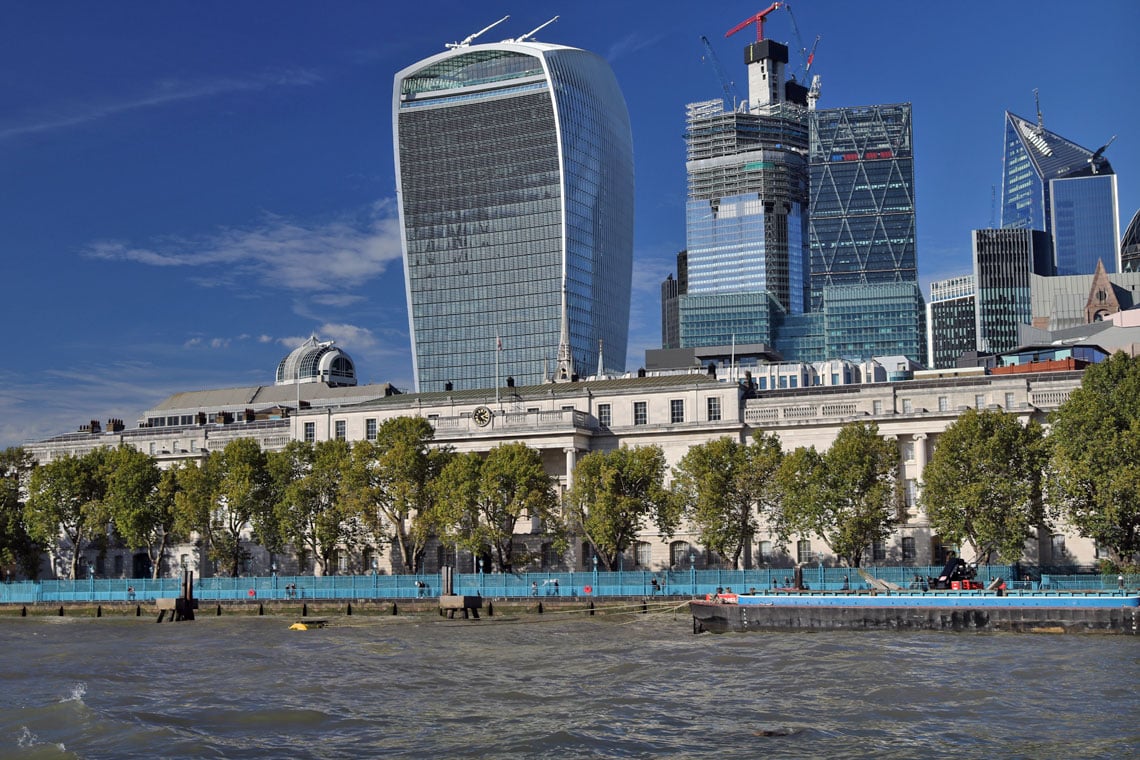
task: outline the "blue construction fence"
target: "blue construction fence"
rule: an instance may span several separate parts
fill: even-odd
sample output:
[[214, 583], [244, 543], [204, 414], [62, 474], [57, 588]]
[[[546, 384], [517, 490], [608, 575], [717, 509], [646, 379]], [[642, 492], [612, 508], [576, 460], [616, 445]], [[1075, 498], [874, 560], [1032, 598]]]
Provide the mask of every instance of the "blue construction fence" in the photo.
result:
[[[586, 598], [655, 597], [697, 597], [722, 591], [740, 593], [791, 587], [795, 576], [789, 567], [742, 570], [621, 571], [552, 572], [508, 574], [492, 573], [454, 574], [453, 593], [494, 598], [559, 597]], [[441, 576], [437, 574], [389, 575], [226, 577], [194, 578], [194, 597], [204, 601], [256, 601], [405, 599], [432, 598], [441, 594]], [[0, 583], [0, 603], [48, 603], [151, 602], [180, 595], [181, 579], [91, 579], [75, 580], [53, 580]], [[1039, 580], [1029, 580], [1023, 568], [991, 565], [979, 567], [976, 579], [986, 584], [999, 577], [1011, 588], [1054, 590], [1116, 590], [1123, 586], [1134, 590], [1140, 583], [1140, 575], [1038, 575]], [[808, 589], [833, 591], [870, 589], [856, 568], [816, 566], [802, 568], [803, 585]], [[920, 587], [923, 579], [940, 574], [942, 566], [864, 568], [871, 576], [907, 588]]]

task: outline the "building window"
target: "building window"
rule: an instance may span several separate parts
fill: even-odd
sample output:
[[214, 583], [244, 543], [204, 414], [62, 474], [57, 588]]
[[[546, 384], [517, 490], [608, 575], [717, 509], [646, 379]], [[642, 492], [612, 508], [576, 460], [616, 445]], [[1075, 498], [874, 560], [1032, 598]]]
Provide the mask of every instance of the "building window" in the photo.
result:
[[707, 402], [708, 421], [721, 421], [721, 401], [719, 397], [708, 397]]
[[949, 401], [948, 397], [944, 396], [938, 396], [938, 411], [943, 412], [949, 411]]
[[635, 565], [644, 568], [649, 568], [652, 563], [652, 544], [642, 541], [636, 544], [635, 551]]
[[343, 420], [338, 420], [334, 422], [335, 428], [335, 436], [336, 440], [346, 440], [346, 422]]
[[910, 462], [914, 461], [915, 453], [914, 443], [910, 441], [901, 442], [901, 450], [902, 460], [905, 462]]
[[901, 542], [902, 546], [902, 559], [905, 561], [916, 559], [916, 545], [914, 537], [903, 537]]
[[912, 509], [916, 506], [918, 498], [917, 487], [917, 481], [914, 479], [907, 479], [905, 482], [905, 503], [908, 510]]
[[770, 562], [773, 557], [773, 546], [771, 541], [763, 540], [758, 543], [758, 558], [759, 562], [764, 563]]
[[873, 400], [873, 415], [878, 416], [883, 415], [883, 402], [880, 400]]
[[1052, 555], [1053, 562], [1064, 558], [1066, 553], [1065, 544], [1065, 536], [1060, 534], [1056, 534], [1051, 537]]
[[609, 427], [612, 423], [612, 409], [611, 404], [598, 404], [598, 420], [601, 427]]
[[788, 380], [787, 376], [779, 376], [779, 388], [783, 389], [787, 388]]
[[1005, 395], [1005, 407], [1007, 410], [1013, 408], [1015, 403], [1014, 396], [1015, 398], [1015, 394], [1011, 392], [1007, 392]]
[[542, 544], [541, 551], [541, 566], [544, 568], [552, 568], [559, 567], [562, 562], [562, 558], [560, 554], [556, 552], [553, 544], [549, 542]]
[[304, 441], [309, 442], [315, 442], [315, 422], [304, 422]]
[[984, 409], [986, 405], [985, 399], [984, 395], [979, 394], [974, 396], [974, 404], [976, 409]]
[[670, 401], [670, 421], [674, 424], [684, 422], [684, 401], [681, 399], [674, 399]]
[[674, 541], [670, 546], [670, 562], [671, 566], [677, 569], [682, 569], [690, 567], [695, 561], [695, 553], [689, 543], [684, 541]]
[[366, 439], [370, 441], [375, 441], [377, 437], [377, 420], [374, 418], [370, 418], [365, 420], [366, 426]]
[[348, 568], [348, 558], [347, 553], [342, 552], [337, 555], [337, 563], [338, 573], [342, 575], [347, 574]]
[[814, 556], [812, 549], [810, 540], [806, 539], [803, 539], [797, 542], [797, 562], [801, 564], [811, 562]]
[[797, 376], [792, 376], [789, 379], [791, 389], [798, 387], [798, 380]]
[[908, 414], [913, 412], [913, 405], [911, 399], [902, 399], [902, 410], [904, 414]]
[[872, 561], [877, 562], [885, 561], [887, 557], [886, 544], [882, 540], [877, 540], [872, 542]]
[[638, 401], [633, 403], [633, 425], [648, 425], [647, 402], [643, 401]]

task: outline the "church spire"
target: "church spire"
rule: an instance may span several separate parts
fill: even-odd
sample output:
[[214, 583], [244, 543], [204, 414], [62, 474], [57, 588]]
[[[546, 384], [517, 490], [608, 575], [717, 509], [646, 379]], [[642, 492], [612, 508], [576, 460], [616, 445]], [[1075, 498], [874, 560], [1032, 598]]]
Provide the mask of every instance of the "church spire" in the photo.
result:
[[570, 331], [568, 309], [568, 293], [564, 285], [563, 292], [561, 323], [561, 333], [554, 382], [571, 382], [576, 375], [570, 341]]

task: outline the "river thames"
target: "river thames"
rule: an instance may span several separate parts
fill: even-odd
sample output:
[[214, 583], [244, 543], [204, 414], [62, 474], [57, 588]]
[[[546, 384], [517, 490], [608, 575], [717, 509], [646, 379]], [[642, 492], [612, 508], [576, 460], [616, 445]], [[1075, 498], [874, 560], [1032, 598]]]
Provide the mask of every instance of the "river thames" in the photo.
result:
[[687, 613], [569, 618], [552, 614], [453, 622], [434, 617], [333, 617], [325, 629], [290, 631], [291, 617], [201, 617], [195, 621], [156, 625], [151, 618], [28, 617], [0, 619], [0, 758], [365, 758], [369, 757], [634, 758], [678, 757], [777, 758], [1123, 758], [1140, 756], [1140, 637], [1114, 636], [847, 632], [693, 635]]

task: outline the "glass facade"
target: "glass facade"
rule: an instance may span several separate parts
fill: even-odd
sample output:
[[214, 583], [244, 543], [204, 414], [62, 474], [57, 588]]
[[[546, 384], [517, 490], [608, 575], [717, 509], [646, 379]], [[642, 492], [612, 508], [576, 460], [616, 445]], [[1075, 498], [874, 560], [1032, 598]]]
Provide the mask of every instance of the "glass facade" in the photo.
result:
[[632, 270], [633, 196], [632, 144], [627, 108], [611, 69], [603, 59], [583, 50], [537, 43], [505, 43], [457, 48], [417, 63], [395, 75], [393, 115], [405, 268], [416, 387], [421, 392], [501, 386], [509, 375], [519, 385], [543, 382], [556, 361], [564, 312], [568, 319], [570, 346], [577, 367], [597, 367], [599, 341], [606, 371], [624, 370]]
[[976, 310], [976, 281], [974, 275], [966, 275], [931, 283], [931, 297], [927, 309], [927, 339], [929, 355], [927, 365], [934, 369], [956, 368], [958, 358], [968, 352], [975, 351], [977, 347]]
[[679, 297], [680, 337], [682, 347], [723, 346], [734, 344], [757, 343], [770, 344], [773, 331], [773, 315], [778, 315], [780, 311], [767, 291], [748, 293], [732, 293], [721, 295], [687, 295]]
[[830, 286], [917, 281], [917, 269], [911, 111], [910, 103], [820, 110], [811, 113], [811, 203], [810, 214], [811, 292], [813, 309], [822, 305], [823, 290]]
[[793, 104], [781, 103], [751, 112], [725, 111], [723, 100], [689, 104], [686, 130], [688, 197], [686, 206], [687, 278], [679, 303], [680, 345], [684, 347], [727, 345], [736, 333], [738, 342], [771, 343], [772, 314], [755, 312], [775, 307], [780, 313], [804, 313], [808, 266], [806, 242], [808, 187], [806, 110]]
[[860, 361], [874, 356], [899, 355], [920, 361], [926, 358], [924, 301], [918, 283], [905, 282], [855, 286], [825, 287], [823, 297], [824, 330], [827, 357]]
[[992, 353], [1010, 352], [1019, 345], [1018, 325], [1032, 323], [1031, 274], [1039, 274], [1051, 268], [1051, 245], [1048, 235], [1042, 231], [1010, 229], [973, 230], [973, 257], [974, 271], [977, 278], [976, 315], [977, 350]]
[[1098, 259], [1103, 261], [1107, 273], [1120, 271], [1118, 196], [1116, 177], [1110, 164], [1100, 155], [1045, 129], [1040, 120], [1035, 123], [1007, 112], [1005, 122], [1001, 216], [1001, 227], [1007, 229], [1039, 230], [1049, 233], [1053, 247], [1051, 272], [1040, 272], [1044, 275], [1081, 275], [1094, 273]]
[[1107, 273], [1117, 273], [1119, 221], [1117, 213], [1117, 199], [1116, 174], [1101, 175], [1059, 179], [1051, 182], [1051, 214], [1053, 221], [1053, 237], [1055, 272], [1057, 276], [1090, 274], [1096, 270], [1097, 262], [1102, 261]]

